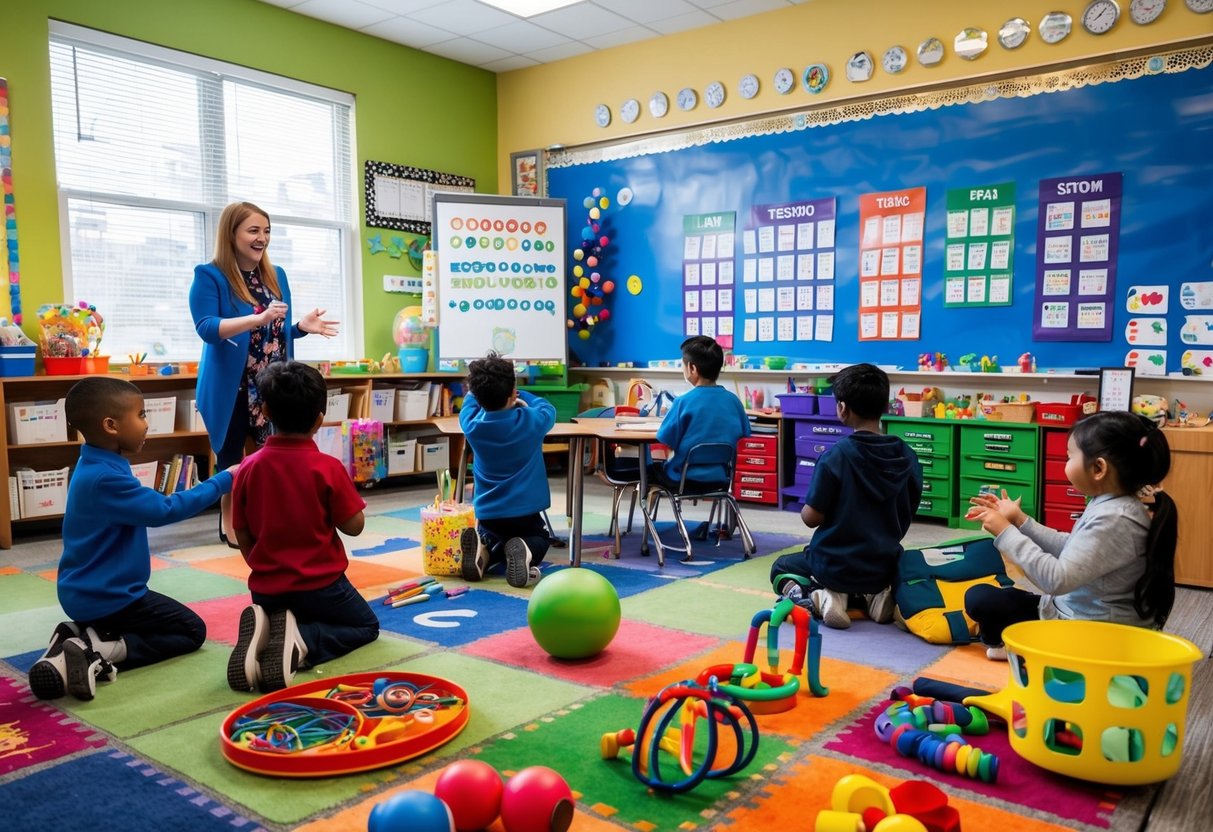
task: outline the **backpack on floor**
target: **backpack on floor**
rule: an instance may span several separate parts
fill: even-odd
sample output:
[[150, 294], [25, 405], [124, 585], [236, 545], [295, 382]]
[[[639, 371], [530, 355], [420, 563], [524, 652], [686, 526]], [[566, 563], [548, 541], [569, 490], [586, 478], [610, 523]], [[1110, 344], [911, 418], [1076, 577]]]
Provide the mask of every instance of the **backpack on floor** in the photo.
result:
[[898, 610], [909, 631], [931, 643], [942, 644], [967, 644], [977, 637], [977, 626], [964, 612], [964, 596], [969, 587], [979, 584], [1008, 587], [1014, 583], [1006, 574], [1002, 557], [989, 537], [956, 545], [903, 552], [899, 565], [895, 594]]

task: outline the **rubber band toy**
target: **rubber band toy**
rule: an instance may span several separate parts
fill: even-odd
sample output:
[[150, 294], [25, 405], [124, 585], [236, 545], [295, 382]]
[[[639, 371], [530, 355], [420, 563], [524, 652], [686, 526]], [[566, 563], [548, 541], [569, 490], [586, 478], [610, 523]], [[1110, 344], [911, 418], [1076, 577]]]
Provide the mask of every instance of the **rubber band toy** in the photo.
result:
[[419, 674], [383, 671], [347, 675], [304, 683], [260, 697], [231, 712], [221, 724], [220, 743], [223, 756], [233, 765], [256, 773], [285, 777], [316, 777], [337, 775], [394, 765], [426, 753], [453, 739], [466, 725], [470, 716], [467, 693], [459, 686], [440, 678]]
[[[653, 790], [670, 793], [680, 793], [692, 790], [706, 779], [718, 779], [730, 776], [745, 768], [753, 759], [758, 747], [759, 733], [753, 715], [745, 703], [724, 692], [713, 677], [705, 688], [690, 679], [666, 687], [648, 703], [637, 730], [626, 729], [602, 735], [600, 749], [603, 760], [617, 759], [622, 749], [631, 748], [632, 775]], [[735, 753], [731, 761], [717, 760], [720, 744], [719, 730], [723, 724], [732, 730]], [[683, 779], [668, 780], [661, 771], [661, 750], [677, 757]], [[707, 722], [706, 747], [699, 762], [694, 761], [697, 723], [701, 718]], [[680, 727], [670, 725], [677, 716]], [[742, 728], [743, 719], [749, 735]]]
[[[714, 676], [721, 692], [747, 703], [753, 713], [764, 714], [780, 713], [794, 708], [797, 704], [796, 695], [800, 688], [799, 675], [805, 671], [807, 685], [813, 696], [825, 697], [830, 690], [819, 683], [821, 640], [818, 622], [802, 607], [798, 607], [789, 599], [782, 599], [772, 609], [762, 610], [754, 615], [746, 645], [743, 663], [714, 665], [701, 672], [694, 682], [705, 687]], [[778, 672], [779, 656], [779, 628], [789, 619], [795, 629], [795, 642], [792, 666], [782, 674]], [[754, 663], [759, 636], [763, 623], [767, 624], [767, 661], [769, 672], [761, 671]]]

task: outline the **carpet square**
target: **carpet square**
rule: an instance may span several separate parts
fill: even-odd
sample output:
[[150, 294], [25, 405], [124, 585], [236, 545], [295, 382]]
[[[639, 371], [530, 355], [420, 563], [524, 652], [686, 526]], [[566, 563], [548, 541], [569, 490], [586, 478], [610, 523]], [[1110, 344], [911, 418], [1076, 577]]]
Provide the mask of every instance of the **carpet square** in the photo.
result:
[[7, 612], [19, 612], [40, 607], [57, 606], [58, 602], [55, 582], [35, 575], [22, 573], [0, 575], [0, 597], [4, 598], [4, 607]]
[[651, 674], [668, 665], [672, 657], [698, 654], [718, 644], [717, 639], [662, 628], [640, 622], [623, 619], [612, 643], [596, 656], [578, 660], [564, 660], [551, 657], [537, 644], [528, 627], [520, 627], [470, 644], [464, 652], [581, 684], [609, 687], [623, 680]]
[[26, 685], [0, 676], [0, 776], [31, 766], [37, 765], [88, 749], [106, 745], [106, 739], [60, 711], [48, 702], [41, 701], [32, 696]]
[[179, 566], [153, 572], [148, 587], [186, 604], [197, 601], [240, 594], [248, 591], [245, 578], [237, 579], [221, 574], [212, 574], [210, 570], [202, 568], [205, 564], [198, 564], [185, 567]]
[[456, 647], [503, 631], [526, 626], [526, 598], [486, 589], [477, 588], [454, 598], [446, 598], [443, 594], [423, 603], [396, 608], [388, 607], [377, 601], [372, 606], [384, 630], [439, 644], [444, 647]]
[[[850, 629], [836, 630], [820, 626], [824, 656], [846, 660], [861, 655], [867, 665], [883, 668], [901, 675], [914, 675], [922, 668], [950, 652], [950, 646], [931, 644], [890, 624], [881, 626], [864, 618], [853, 621]], [[780, 641], [791, 645], [791, 628], [784, 626]]]
[[677, 581], [639, 595], [621, 599], [622, 612], [625, 617], [658, 625], [725, 638], [743, 638], [755, 613], [763, 609], [770, 609], [771, 593], [742, 592], [712, 585], [693, 579]]
[[48, 606], [0, 614], [0, 654], [25, 674], [47, 647], [52, 633], [57, 625], [67, 617], [56, 601], [52, 606]]
[[257, 829], [256, 822], [159, 769], [122, 751], [102, 750], [0, 785], [0, 802], [9, 807], [37, 807], [35, 811], [6, 812], [5, 826], [14, 832], [35, 832], [100, 827], [120, 828], [125, 832], [163, 832], [167, 830], [190, 830], [194, 832], [230, 832], [234, 829]]
[[1005, 730], [997, 728], [987, 735], [971, 738], [970, 744], [998, 757], [1000, 764], [997, 782], [991, 783], [927, 768], [917, 760], [900, 756], [893, 748], [876, 737], [873, 729], [875, 718], [889, 706], [887, 701], [870, 709], [857, 720], [839, 731], [824, 747], [840, 754], [887, 766], [905, 773], [905, 777], [930, 779], [946, 787], [950, 793], [960, 792], [992, 799], [1004, 799], [1063, 818], [1105, 828], [1109, 825], [1111, 813], [1119, 799], [1110, 788], [1056, 775], [1029, 763], [1012, 750]]

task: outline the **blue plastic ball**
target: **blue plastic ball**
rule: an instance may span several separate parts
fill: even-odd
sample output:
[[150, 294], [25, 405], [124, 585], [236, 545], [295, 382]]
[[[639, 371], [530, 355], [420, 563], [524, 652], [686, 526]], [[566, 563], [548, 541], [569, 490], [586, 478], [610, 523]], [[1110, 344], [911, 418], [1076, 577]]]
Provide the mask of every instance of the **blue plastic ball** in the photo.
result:
[[368, 832], [396, 832], [401, 829], [410, 832], [456, 832], [454, 821], [449, 808], [442, 800], [427, 792], [411, 790], [399, 793], [376, 805], [371, 811], [368, 822]]

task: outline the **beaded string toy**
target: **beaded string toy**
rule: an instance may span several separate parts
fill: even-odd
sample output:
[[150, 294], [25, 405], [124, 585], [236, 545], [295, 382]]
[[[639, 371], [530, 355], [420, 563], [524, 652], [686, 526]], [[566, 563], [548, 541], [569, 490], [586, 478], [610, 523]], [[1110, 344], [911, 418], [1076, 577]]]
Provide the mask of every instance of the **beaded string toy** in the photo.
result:
[[264, 707], [239, 718], [233, 726], [230, 735], [232, 741], [245, 743], [250, 750], [281, 754], [295, 753], [322, 746], [339, 747], [349, 743], [355, 736], [360, 720], [356, 715], [333, 711], [322, 706], [312, 707], [293, 702], [271, 702]]

